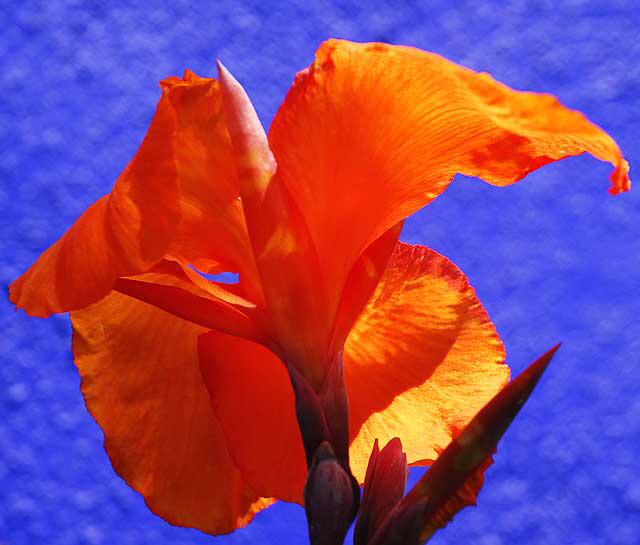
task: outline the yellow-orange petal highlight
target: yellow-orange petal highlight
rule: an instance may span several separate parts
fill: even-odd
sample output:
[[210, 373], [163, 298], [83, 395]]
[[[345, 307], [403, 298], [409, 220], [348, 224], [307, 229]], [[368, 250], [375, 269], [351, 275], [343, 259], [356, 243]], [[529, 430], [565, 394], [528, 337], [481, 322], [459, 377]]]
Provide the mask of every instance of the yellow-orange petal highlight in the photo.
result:
[[271, 352], [261, 345], [242, 339], [214, 332], [199, 337], [199, 351], [202, 374], [210, 396], [213, 412], [225, 435], [231, 456], [247, 481], [258, 494], [276, 497], [281, 500], [302, 503], [302, 493], [306, 476], [305, 455], [295, 413], [295, 401], [289, 378], [282, 362]]
[[207, 330], [124, 295], [113, 293], [94, 305], [72, 313], [74, 332], [73, 348], [87, 407], [104, 432], [106, 450], [116, 471], [133, 488], [142, 494], [151, 510], [172, 524], [194, 527], [211, 534], [227, 533], [249, 522], [256, 512], [270, 504], [271, 500], [260, 498], [249, 486], [228, 452], [225, 436], [211, 409], [208, 393], [203, 383], [198, 363], [197, 338]]
[[395, 437], [400, 438], [410, 464], [434, 460], [451, 439], [508, 380], [509, 371], [504, 362], [504, 350], [499, 337], [463, 273], [446, 258], [427, 248], [399, 243], [380, 284], [347, 340], [344, 354], [346, 383], [350, 402], [351, 460], [353, 473], [362, 483], [367, 465], [367, 458], [376, 438], [384, 443]]
[[445, 189], [456, 172], [478, 177], [498, 186], [513, 183], [540, 166], [565, 157], [586, 152], [613, 164], [612, 193], [629, 189], [628, 166], [612, 138], [580, 114], [565, 107], [548, 95], [514, 91], [485, 75], [461, 67], [437, 55], [408, 47], [329, 40], [317, 50], [315, 62], [298, 76], [272, 124], [268, 138], [278, 164], [278, 172], [295, 199], [309, 227], [328, 285], [339, 289], [359, 253], [387, 229], [434, 199]]
[[69, 230], [53, 245], [19, 278], [10, 286], [10, 299], [17, 307], [22, 308], [30, 315], [44, 317], [52, 313], [80, 309], [100, 299], [110, 291], [117, 277], [142, 273], [160, 259], [167, 249], [179, 218], [177, 177], [173, 156], [173, 132], [175, 128], [175, 117], [166, 94], [163, 94], [150, 127], [136, 155], [118, 179], [111, 193], [97, 201], [86, 210]]

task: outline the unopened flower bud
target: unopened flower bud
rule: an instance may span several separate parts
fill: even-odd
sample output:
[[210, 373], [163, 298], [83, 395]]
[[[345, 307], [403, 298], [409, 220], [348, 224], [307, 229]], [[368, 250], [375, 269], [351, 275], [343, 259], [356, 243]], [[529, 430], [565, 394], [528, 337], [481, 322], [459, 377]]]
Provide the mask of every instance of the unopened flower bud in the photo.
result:
[[395, 506], [403, 497], [407, 479], [407, 460], [400, 439], [394, 438], [380, 451], [376, 438], [368, 465], [365, 480], [362, 500], [355, 529], [354, 540], [354, 545], [367, 545], [378, 529]]
[[352, 479], [336, 459], [334, 452], [329, 443], [325, 441], [319, 446], [314, 455], [313, 463], [309, 471], [304, 493], [305, 505], [309, 530], [310, 544], [315, 545], [341, 545], [351, 523], [355, 516], [357, 505]]

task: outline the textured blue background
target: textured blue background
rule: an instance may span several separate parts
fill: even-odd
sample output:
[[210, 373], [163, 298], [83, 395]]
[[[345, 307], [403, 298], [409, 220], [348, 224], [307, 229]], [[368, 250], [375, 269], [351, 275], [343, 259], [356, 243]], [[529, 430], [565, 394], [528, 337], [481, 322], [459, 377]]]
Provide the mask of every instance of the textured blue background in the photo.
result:
[[[204, 75], [213, 73], [214, 58], [220, 57], [246, 86], [266, 125], [270, 122], [296, 71], [310, 63], [316, 46], [328, 36], [409, 44], [439, 53], [519, 88], [553, 92], [570, 106], [581, 110], [616, 137], [636, 172], [640, 172], [640, 60], [639, 9], [635, 1], [438, 2], [420, 3], [322, 1], [281, 3], [224, 1], [156, 3], [122, 2], [5, 2], [0, 5], [0, 220], [1, 229], [0, 285], [7, 285], [70, 225], [87, 205], [106, 192], [139, 145], [159, 95], [155, 81], [190, 68]], [[640, 402], [637, 367], [640, 344], [640, 241], [636, 219], [640, 208], [638, 191], [614, 198], [605, 193], [610, 166], [581, 156], [545, 168], [514, 187], [499, 190], [470, 179], [458, 179], [444, 196], [409, 221], [403, 239], [428, 244], [451, 258], [468, 274], [506, 343], [510, 363], [516, 372], [559, 339], [566, 343], [535, 395], [506, 437], [476, 509], [466, 509], [433, 543], [631, 545], [640, 543], [640, 482], [637, 463], [640, 443]], [[196, 531], [171, 527], [145, 509], [142, 499], [115, 476], [102, 449], [100, 430], [85, 411], [69, 349], [69, 327], [66, 315], [38, 321], [16, 313], [2, 300], [0, 387], [0, 545], [198, 544], [305, 543], [304, 512], [297, 506], [280, 504], [258, 515], [250, 527], [215, 540]]]

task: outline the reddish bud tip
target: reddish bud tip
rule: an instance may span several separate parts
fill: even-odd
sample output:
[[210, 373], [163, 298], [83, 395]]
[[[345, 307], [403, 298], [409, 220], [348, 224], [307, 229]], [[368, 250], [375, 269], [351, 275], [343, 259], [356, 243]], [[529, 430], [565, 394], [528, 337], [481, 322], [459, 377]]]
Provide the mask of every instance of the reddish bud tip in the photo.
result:
[[407, 460], [400, 439], [394, 437], [380, 452], [376, 439], [368, 465], [365, 480], [362, 500], [354, 535], [354, 545], [366, 545], [395, 506], [403, 497], [407, 479]]

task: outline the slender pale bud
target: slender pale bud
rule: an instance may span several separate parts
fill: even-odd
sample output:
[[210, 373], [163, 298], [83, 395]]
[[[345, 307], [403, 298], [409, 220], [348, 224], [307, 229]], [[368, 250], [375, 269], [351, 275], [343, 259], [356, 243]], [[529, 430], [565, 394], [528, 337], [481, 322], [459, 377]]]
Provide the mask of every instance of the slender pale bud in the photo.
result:
[[254, 206], [259, 204], [262, 200], [272, 177], [276, 170], [276, 161], [269, 147], [267, 136], [255, 110], [245, 90], [222, 63], [217, 61], [220, 87], [226, 123], [234, 149], [235, 159], [239, 177], [241, 195], [245, 205]]
[[326, 358], [326, 347], [333, 322], [321, 266], [305, 219], [287, 189], [282, 178], [277, 175], [277, 164], [264, 130], [245, 90], [224, 66], [218, 61], [219, 81], [225, 123], [231, 140], [244, 216], [271, 323], [273, 335], [282, 350], [278, 356], [296, 364], [317, 391], [324, 377], [324, 362]]

